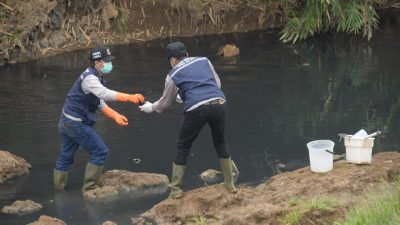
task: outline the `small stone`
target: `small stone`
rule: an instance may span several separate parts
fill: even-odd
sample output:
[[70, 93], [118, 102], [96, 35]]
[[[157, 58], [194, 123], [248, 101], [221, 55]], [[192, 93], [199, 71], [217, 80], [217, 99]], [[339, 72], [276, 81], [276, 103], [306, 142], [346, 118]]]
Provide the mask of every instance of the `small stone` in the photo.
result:
[[240, 51], [235, 45], [231, 44], [226, 44], [226, 45], [220, 48], [218, 54], [223, 56], [226, 57], [231, 57], [239, 55]]
[[102, 224], [103, 225], [117, 225], [115, 222], [111, 221], [107, 221]]
[[212, 169], [207, 169], [199, 175], [200, 179], [204, 181], [206, 185], [215, 183], [222, 179], [223, 175], [224, 174], [220, 171], [219, 171]]
[[59, 47], [66, 43], [66, 41], [67, 41], [63, 32], [61, 31], [55, 31], [51, 33], [49, 39], [49, 44], [53, 47]]
[[17, 200], [10, 206], [4, 206], [2, 210], [3, 213], [8, 214], [24, 215], [29, 214], [35, 212], [39, 210], [43, 207], [42, 205], [31, 200], [22, 201], [18, 200]]
[[26, 160], [9, 152], [0, 150], [0, 184], [7, 180], [12, 178], [18, 176], [24, 175], [29, 173], [29, 169], [32, 168], [30, 164], [26, 162]]
[[39, 217], [38, 221], [33, 222], [26, 225], [68, 225], [65, 222], [59, 219], [50, 217], [45, 215], [43, 215]]
[[43, 39], [39, 41], [39, 44], [41, 48], [45, 48], [49, 47], [49, 43], [48, 40], [44, 39]]
[[137, 158], [133, 158], [135, 159], [132, 159], [135, 164], [139, 164], [141, 161], [141, 159]]

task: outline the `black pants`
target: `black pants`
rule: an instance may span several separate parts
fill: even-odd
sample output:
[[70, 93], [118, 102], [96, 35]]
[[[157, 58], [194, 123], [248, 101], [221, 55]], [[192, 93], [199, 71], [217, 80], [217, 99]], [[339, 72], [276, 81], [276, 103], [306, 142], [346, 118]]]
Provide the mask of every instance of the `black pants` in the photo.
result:
[[192, 144], [205, 124], [208, 123], [211, 129], [213, 141], [214, 146], [217, 152], [218, 158], [230, 158], [230, 153], [227, 144], [225, 140], [225, 122], [226, 104], [211, 104], [209, 105], [203, 105], [193, 110], [184, 113], [184, 115], [181, 126], [180, 131], [179, 138], [177, 144], [177, 154], [174, 160], [175, 164], [182, 165], [186, 165], [188, 156], [189, 155]]

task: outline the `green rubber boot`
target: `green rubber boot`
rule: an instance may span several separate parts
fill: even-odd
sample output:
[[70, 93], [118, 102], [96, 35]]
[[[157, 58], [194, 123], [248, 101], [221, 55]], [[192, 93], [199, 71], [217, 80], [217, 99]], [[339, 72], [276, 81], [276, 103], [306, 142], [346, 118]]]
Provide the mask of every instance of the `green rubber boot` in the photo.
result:
[[87, 164], [85, 173], [84, 178], [84, 183], [82, 188], [82, 192], [85, 192], [89, 190], [94, 189], [98, 187], [97, 184], [99, 178], [102, 172], [103, 168], [103, 166], [99, 166], [88, 162]]
[[221, 158], [219, 159], [220, 163], [221, 169], [224, 175], [224, 185], [228, 191], [232, 193], [236, 193], [237, 191], [234, 185], [234, 181], [232, 167], [232, 161], [230, 157], [225, 159]]
[[54, 169], [53, 171], [54, 185], [55, 189], [58, 190], [64, 190], [65, 187], [68, 179], [68, 172], [66, 171], [62, 171]]
[[240, 173], [234, 161], [232, 159], [232, 165], [233, 179], [233, 183], [236, 184], [238, 178]]
[[171, 199], [178, 199], [183, 197], [183, 191], [181, 188], [182, 184], [182, 180], [185, 170], [186, 166], [182, 165], [178, 165], [174, 163], [173, 164], [173, 168], [171, 180], [171, 192], [168, 198]]

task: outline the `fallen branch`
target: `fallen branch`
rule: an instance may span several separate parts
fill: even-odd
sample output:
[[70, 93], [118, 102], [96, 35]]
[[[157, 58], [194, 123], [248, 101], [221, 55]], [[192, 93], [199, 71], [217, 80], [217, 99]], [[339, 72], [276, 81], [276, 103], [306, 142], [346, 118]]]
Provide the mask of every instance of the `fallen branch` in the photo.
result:
[[15, 9], [9, 6], [4, 3], [0, 2], [1, 5], [6, 8], [12, 11], [15, 11]]
[[5, 34], [9, 36], [12, 36], [12, 34], [8, 32], [0, 30], [0, 33]]
[[87, 40], [88, 41], [87, 46], [91, 43], [91, 40], [89, 36], [87, 36], [87, 35], [83, 30], [81, 27], [82, 26], [78, 26], [80, 30], [84, 36]]

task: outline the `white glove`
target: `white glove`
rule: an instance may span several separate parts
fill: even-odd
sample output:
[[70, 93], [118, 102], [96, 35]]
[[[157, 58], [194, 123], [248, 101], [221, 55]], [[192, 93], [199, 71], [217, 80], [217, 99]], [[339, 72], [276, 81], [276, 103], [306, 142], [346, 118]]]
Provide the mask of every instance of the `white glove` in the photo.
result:
[[142, 110], [141, 111], [148, 113], [150, 113], [154, 111], [152, 107], [153, 104], [150, 102], [146, 101], [145, 104], [144, 104], [138, 107]]
[[180, 96], [181, 95], [177, 94], [176, 101], [179, 103], [183, 103], [183, 101]]

